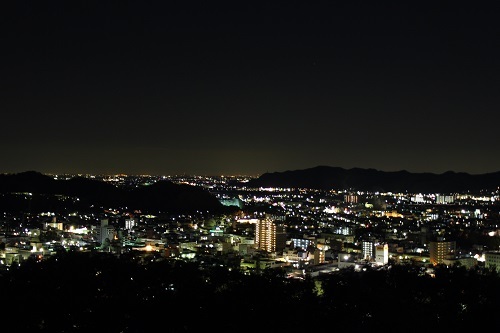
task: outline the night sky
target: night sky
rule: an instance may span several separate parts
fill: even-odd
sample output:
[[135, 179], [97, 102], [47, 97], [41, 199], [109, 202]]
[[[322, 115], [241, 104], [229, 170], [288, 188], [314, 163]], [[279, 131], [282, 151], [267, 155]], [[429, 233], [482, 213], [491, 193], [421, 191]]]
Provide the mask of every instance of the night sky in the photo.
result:
[[79, 1], [7, 0], [0, 3], [0, 107], [2, 111], [0, 138], [0, 172], [18, 172], [34, 170], [46, 173], [257, 175], [267, 172], [303, 169], [320, 165], [368, 168], [381, 170], [442, 173], [449, 170], [476, 174], [500, 171], [500, 6], [499, 2], [468, 1], [230, 1]]

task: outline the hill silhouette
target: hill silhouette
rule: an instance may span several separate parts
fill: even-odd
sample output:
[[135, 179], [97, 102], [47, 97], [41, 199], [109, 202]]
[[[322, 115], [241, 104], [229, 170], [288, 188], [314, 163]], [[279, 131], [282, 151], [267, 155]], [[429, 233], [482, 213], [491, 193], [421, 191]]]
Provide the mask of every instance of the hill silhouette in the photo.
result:
[[442, 174], [426, 173], [411, 173], [405, 170], [392, 172], [381, 171], [374, 169], [366, 169], [358, 168], [346, 169], [338, 167], [324, 166], [318, 166], [312, 168], [279, 172], [266, 173], [248, 182], [247, 187], [276, 187], [321, 189], [328, 190], [332, 189], [343, 190], [353, 189], [366, 191], [419, 192], [429, 193], [433, 192], [446, 193], [469, 191], [478, 191], [488, 189], [497, 189], [500, 185], [500, 172], [475, 175], [466, 173], [449, 171]]
[[[80, 177], [76, 177], [66, 180], [57, 180], [34, 170], [15, 174], [0, 174], [0, 191], [4, 196], [15, 193], [31, 193], [31, 195], [56, 196], [65, 196], [78, 198], [80, 206], [122, 207], [149, 212], [188, 213], [198, 211], [208, 211], [214, 213], [223, 212], [225, 208], [216, 197], [203, 188], [184, 184], [176, 184], [167, 180], [158, 181], [152, 185], [130, 188], [121, 188], [103, 181]], [[37, 207], [42, 210], [49, 207], [44, 207], [44, 203], [39, 202]], [[11, 197], [7, 203], [16, 205], [15, 198]], [[60, 202], [59, 206], [64, 206], [64, 202]], [[50, 206], [55, 205], [52, 199]], [[7, 204], [4, 199], [3, 205]]]

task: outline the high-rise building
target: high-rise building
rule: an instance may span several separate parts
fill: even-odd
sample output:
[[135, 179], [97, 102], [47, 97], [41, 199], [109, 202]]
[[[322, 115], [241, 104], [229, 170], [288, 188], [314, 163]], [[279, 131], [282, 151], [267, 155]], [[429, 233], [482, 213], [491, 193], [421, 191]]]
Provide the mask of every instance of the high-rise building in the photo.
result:
[[269, 252], [282, 251], [286, 245], [286, 236], [285, 229], [282, 225], [278, 225], [273, 219], [268, 216], [264, 217], [266, 218], [260, 220], [256, 223], [255, 238], [255, 248]]
[[103, 245], [106, 239], [111, 240], [112, 240], [115, 234], [115, 228], [107, 223], [109, 223], [109, 220], [107, 219], [102, 219], [100, 225], [97, 229], [97, 240]]
[[429, 254], [431, 263], [434, 265], [442, 264], [445, 259], [450, 259], [455, 256], [456, 248], [456, 241], [447, 241], [442, 238], [437, 239], [439, 240], [429, 242]]
[[370, 260], [374, 258], [373, 253], [374, 242], [366, 240], [362, 242], [362, 253], [363, 259]]
[[324, 263], [325, 263], [325, 252], [327, 252], [323, 249], [316, 248], [314, 252], [314, 265], [318, 265]]
[[132, 230], [135, 225], [136, 227], [137, 221], [135, 218], [130, 218], [125, 220], [125, 229], [128, 230]]
[[375, 259], [376, 263], [383, 265], [387, 264], [388, 262], [389, 254], [388, 249], [388, 245], [387, 243], [385, 244], [380, 244], [376, 245], [375, 250]]

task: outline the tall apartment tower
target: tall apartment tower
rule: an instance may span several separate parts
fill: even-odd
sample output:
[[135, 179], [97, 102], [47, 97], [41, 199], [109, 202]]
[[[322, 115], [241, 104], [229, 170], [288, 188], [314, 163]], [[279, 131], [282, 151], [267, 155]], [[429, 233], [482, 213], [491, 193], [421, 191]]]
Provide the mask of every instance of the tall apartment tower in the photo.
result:
[[134, 218], [130, 218], [125, 220], [125, 229], [128, 230], [132, 230], [133, 228], [137, 223], [136, 219]]
[[362, 251], [363, 259], [370, 260], [374, 258], [373, 252], [374, 244], [372, 241], [364, 240], [366, 241], [362, 241]]
[[260, 220], [256, 223], [255, 238], [255, 248], [269, 252], [282, 251], [286, 245], [286, 234], [283, 226], [279, 225], [272, 219], [267, 216], [265, 218]]
[[442, 238], [437, 239], [439, 240], [429, 242], [429, 248], [430, 262], [434, 265], [442, 264], [445, 259], [449, 259], [455, 256], [456, 248], [456, 241], [447, 241]]
[[113, 239], [115, 232], [115, 228], [107, 223], [109, 223], [109, 219], [102, 219], [100, 225], [97, 229], [97, 240], [102, 244], [104, 243], [106, 239], [111, 240]]
[[314, 251], [314, 265], [318, 265], [324, 263], [325, 263], [325, 259], [326, 253], [325, 255], [325, 250], [316, 248]]
[[388, 250], [388, 245], [387, 243], [385, 244], [380, 244], [376, 245], [375, 250], [375, 260], [377, 264], [379, 264], [383, 265], [388, 264], [389, 255]]

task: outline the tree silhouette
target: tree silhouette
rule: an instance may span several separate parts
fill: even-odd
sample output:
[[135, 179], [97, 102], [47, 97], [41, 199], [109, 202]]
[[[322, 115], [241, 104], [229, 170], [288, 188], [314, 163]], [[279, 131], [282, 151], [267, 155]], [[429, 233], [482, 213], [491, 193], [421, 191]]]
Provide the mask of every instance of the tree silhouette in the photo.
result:
[[486, 329], [489, 324], [483, 320], [484, 314], [493, 316], [500, 306], [500, 278], [497, 271], [480, 267], [468, 270], [461, 266], [446, 267], [436, 266], [434, 278], [420, 268], [409, 265], [394, 265], [386, 269], [369, 269], [359, 271], [349, 268], [315, 277], [307, 276], [304, 280], [287, 278], [284, 269], [264, 269], [259, 273], [250, 273], [217, 265], [207, 265], [175, 259], [152, 260], [139, 260], [140, 253], [117, 254], [97, 252], [76, 252], [60, 252], [41, 261], [27, 260], [19, 266], [15, 264], [0, 273], [0, 289], [5, 301], [4, 316], [13, 322], [19, 331], [54, 332], [87, 332], [91, 330], [114, 332], [144, 332], [160, 327], [170, 332], [198, 332], [210, 327], [221, 332], [254, 332], [257, 324], [260, 331], [324, 330], [332, 328], [332, 324], [344, 332], [376, 331], [393, 332], [437, 332], [441, 330], [463, 331], [463, 327], [473, 325], [477, 329]]

